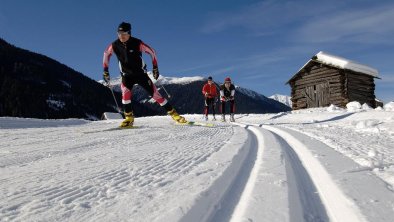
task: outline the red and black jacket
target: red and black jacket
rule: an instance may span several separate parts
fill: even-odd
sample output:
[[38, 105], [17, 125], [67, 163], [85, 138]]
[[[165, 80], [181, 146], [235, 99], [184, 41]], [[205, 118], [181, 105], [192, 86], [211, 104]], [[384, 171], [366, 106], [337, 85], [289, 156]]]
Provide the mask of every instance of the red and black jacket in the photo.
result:
[[157, 67], [157, 60], [155, 51], [149, 46], [137, 38], [131, 37], [127, 42], [123, 43], [118, 39], [109, 45], [104, 52], [103, 63], [104, 71], [108, 71], [109, 64], [110, 58], [114, 52], [117, 57], [120, 64], [120, 68], [122, 73], [130, 75], [137, 75], [145, 72], [145, 64], [142, 58], [142, 52], [148, 53], [151, 56], [152, 60], [153, 67]]
[[206, 83], [203, 87], [202, 92], [205, 97], [209, 98], [213, 98], [217, 97], [217, 93], [216, 86], [213, 82], [212, 84]]

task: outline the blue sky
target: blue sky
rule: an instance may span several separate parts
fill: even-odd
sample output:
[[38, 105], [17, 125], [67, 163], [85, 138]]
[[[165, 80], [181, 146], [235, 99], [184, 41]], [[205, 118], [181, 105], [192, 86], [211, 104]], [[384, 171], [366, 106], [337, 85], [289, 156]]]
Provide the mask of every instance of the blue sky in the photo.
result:
[[[120, 22], [125, 21], [132, 23], [132, 35], [141, 39], [156, 50], [158, 57], [159, 71], [166, 76], [213, 76], [214, 80], [221, 82], [229, 75], [237, 85], [252, 89], [267, 96], [277, 93], [290, 95], [290, 86], [285, 84], [313, 55], [320, 51], [325, 51], [378, 69], [381, 80], [376, 80], [376, 96], [386, 102], [394, 100], [394, 1], [359, 0], [355, 1], [281, 1], [277, 0], [261, 1], [245, 0], [191, 1], [167, 1], [131, 0], [127, 1], [77, 0], [60, 1], [40, 0], [32, 1], [10, 0], [2, 0], [0, 10], [0, 37], [17, 46], [51, 57], [96, 80], [102, 78], [102, 59], [103, 51], [107, 45], [116, 39], [116, 28]], [[115, 57], [113, 56], [110, 69], [111, 76], [119, 76]], [[151, 66], [150, 57], [144, 56], [146, 63]]]

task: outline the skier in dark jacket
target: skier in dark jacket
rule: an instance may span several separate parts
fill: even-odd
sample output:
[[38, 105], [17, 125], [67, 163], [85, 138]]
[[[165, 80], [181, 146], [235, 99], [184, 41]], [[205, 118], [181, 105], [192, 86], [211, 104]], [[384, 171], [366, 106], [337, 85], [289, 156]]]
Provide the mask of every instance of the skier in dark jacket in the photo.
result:
[[220, 87], [221, 110], [222, 114], [222, 121], [225, 121], [225, 115], [226, 111], [225, 106], [228, 101], [230, 104], [230, 121], [233, 122], [235, 121], [234, 116], [235, 106], [235, 102], [234, 98], [235, 94], [235, 86], [231, 83], [231, 79], [228, 77], [226, 77], [225, 80], [224, 85], [223, 83]]
[[137, 84], [144, 88], [149, 95], [159, 104], [166, 109], [167, 113], [178, 123], [185, 123], [187, 122], [184, 117], [180, 116], [164, 97], [160, 94], [150, 78], [147, 74], [146, 66], [142, 58], [142, 52], [148, 53], [152, 57], [153, 70], [153, 77], [157, 80], [159, 76], [159, 73], [156, 54], [152, 48], [139, 39], [131, 36], [131, 25], [128, 23], [122, 22], [118, 27], [117, 31], [118, 39], [111, 43], [104, 52], [103, 63], [104, 70], [103, 77], [105, 82], [109, 83], [110, 79], [109, 69], [109, 61], [112, 54], [115, 53], [119, 61], [119, 66], [122, 79], [121, 87], [122, 93], [122, 102], [124, 110], [125, 120], [121, 123], [120, 127], [132, 127], [134, 120], [131, 101], [132, 99], [132, 89], [134, 84]]
[[207, 83], [203, 86], [202, 93], [204, 95], [205, 99], [204, 108], [205, 120], [208, 120], [209, 108], [210, 107], [212, 107], [213, 120], [216, 120], [215, 113], [216, 115], [215, 111], [217, 95], [216, 85], [213, 81], [212, 77], [210, 76], [209, 75]]

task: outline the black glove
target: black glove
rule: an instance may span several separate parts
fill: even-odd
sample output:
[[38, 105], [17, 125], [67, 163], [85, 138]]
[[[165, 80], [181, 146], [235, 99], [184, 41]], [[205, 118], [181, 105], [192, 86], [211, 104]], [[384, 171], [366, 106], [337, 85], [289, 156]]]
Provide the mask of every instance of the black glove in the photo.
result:
[[108, 71], [104, 71], [103, 74], [103, 80], [107, 83], [109, 83], [110, 79], [110, 75]]
[[152, 70], [154, 79], [157, 80], [158, 79], [160, 74], [159, 73], [158, 67], [156, 66], [152, 68], [154, 69]]
[[234, 96], [230, 96], [229, 99], [230, 100], [234, 100]]

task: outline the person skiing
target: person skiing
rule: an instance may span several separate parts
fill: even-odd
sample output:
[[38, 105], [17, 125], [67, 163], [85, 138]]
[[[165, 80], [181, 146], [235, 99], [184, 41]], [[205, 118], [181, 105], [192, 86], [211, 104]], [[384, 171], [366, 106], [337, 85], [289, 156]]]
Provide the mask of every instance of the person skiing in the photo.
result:
[[103, 79], [108, 85], [110, 80], [109, 67], [110, 58], [114, 52], [119, 61], [119, 65], [122, 81], [121, 80], [122, 101], [125, 119], [121, 124], [120, 127], [132, 127], [134, 122], [134, 116], [131, 102], [132, 100], [132, 89], [135, 83], [136, 84], [140, 85], [159, 105], [163, 107], [174, 120], [179, 123], [187, 123], [186, 119], [178, 114], [176, 110], [171, 105], [158, 91], [156, 87], [148, 76], [146, 66], [142, 58], [142, 52], [148, 53], [151, 57], [153, 66], [152, 73], [153, 71], [153, 76], [157, 81], [159, 74], [157, 59], [154, 49], [139, 39], [131, 36], [131, 27], [130, 23], [123, 22], [118, 26], [117, 33], [118, 39], [113, 42], [105, 49], [103, 59]]
[[221, 111], [222, 113], [222, 121], [225, 121], [225, 107], [227, 102], [231, 103], [230, 104], [230, 121], [233, 122], [235, 121], [234, 117], [235, 105], [234, 94], [235, 96], [235, 87], [231, 82], [231, 81], [230, 77], [226, 77], [224, 83], [220, 87]]
[[217, 93], [216, 86], [211, 76], [209, 76], [208, 79], [207, 83], [203, 86], [202, 93], [204, 95], [205, 99], [205, 104], [204, 108], [205, 120], [208, 120], [209, 109], [210, 105], [212, 108], [213, 120], [216, 120], [215, 114], [216, 101]]

